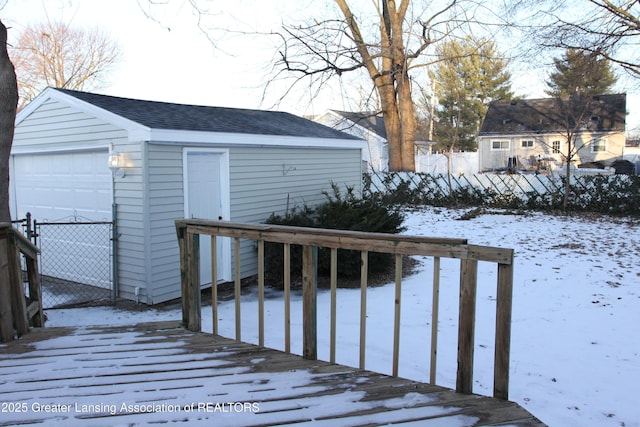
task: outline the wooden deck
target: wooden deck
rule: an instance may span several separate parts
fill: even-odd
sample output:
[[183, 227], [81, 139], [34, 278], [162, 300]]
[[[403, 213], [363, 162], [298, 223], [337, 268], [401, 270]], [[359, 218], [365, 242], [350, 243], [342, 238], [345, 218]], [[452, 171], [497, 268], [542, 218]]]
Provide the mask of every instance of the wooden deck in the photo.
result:
[[175, 323], [146, 323], [128, 327], [90, 327], [37, 329], [19, 340], [0, 346], [0, 426], [37, 424], [71, 426], [79, 425], [96, 426], [167, 424], [222, 426], [253, 426], [303, 424], [313, 422], [314, 426], [375, 426], [379, 425], [460, 426], [508, 425], [513, 426], [545, 426], [516, 403], [475, 395], [459, 394], [447, 389], [320, 361], [306, 360], [298, 356], [206, 334], [187, 331]]

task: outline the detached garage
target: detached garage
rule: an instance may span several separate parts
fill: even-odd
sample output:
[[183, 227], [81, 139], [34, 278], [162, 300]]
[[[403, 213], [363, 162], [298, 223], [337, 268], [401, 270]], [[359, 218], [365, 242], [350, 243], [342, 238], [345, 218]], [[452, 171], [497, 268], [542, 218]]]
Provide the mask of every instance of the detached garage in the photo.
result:
[[[331, 183], [361, 189], [361, 160], [362, 140], [288, 113], [173, 104], [121, 98], [76, 91], [48, 88], [18, 114], [11, 160], [11, 206], [14, 219], [23, 218], [28, 211], [39, 220], [51, 220], [76, 215], [97, 221], [110, 220], [114, 211], [118, 233], [116, 269], [119, 297], [154, 304], [180, 297], [179, 255], [174, 220], [185, 217], [219, 219], [241, 222], [262, 222], [270, 215], [304, 203], [311, 205], [323, 201], [322, 191], [330, 189]], [[219, 282], [232, 281], [230, 242], [219, 238]], [[243, 277], [255, 274], [255, 249], [249, 244], [241, 246]], [[203, 254], [202, 286], [210, 286], [212, 282]]]

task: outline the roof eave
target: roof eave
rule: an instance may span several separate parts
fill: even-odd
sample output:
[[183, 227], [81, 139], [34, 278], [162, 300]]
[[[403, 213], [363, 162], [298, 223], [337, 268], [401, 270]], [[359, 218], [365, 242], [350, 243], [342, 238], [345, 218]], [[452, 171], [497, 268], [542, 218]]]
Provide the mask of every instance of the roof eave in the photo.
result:
[[359, 139], [349, 139], [274, 135], [200, 131], [161, 129], [151, 129], [147, 140], [152, 143], [167, 144], [184, 144], [230, 146], [263, 146], [303, 148], [361, 149], [365, 149], [366, 141]]
[[21, 110], [16, 116], [16, 127], [42, 105], [50, 100], [52, 100], [63, 103], [109, 123], [127, 131], [129, 136], [130, 141], [146, 140], [150, 131], [148, 127], [97, 106], [51, 87], [49, 87], [44, 90], [32, 101]]

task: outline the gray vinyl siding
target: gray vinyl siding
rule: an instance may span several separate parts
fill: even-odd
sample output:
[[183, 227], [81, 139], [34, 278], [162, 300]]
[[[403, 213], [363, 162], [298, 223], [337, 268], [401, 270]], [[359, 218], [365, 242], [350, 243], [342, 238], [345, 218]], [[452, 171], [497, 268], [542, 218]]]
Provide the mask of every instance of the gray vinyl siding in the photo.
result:
[[283, 214], [289, 208], [306, 204], [312, 206], [327, 199], [321, 191], [331, 189], [331, 181], [337, 184], [344, 189], [345, 185], [352, 186], [359, 192], [361, 188], [360, 150], [313, 149], [309, 148], [233, 148], [230, 153], [231, 219], [238, 222], [264, 222], [272, 213]]
[[[296, 204], [312, 205], [325, 200], [322, 191], [329, 190], [332, 181], [342, 186], [349, 185], [360, 191], [361, 179], [361, 155], [359, 150], [283, 148], [232, 147], [229, 154], [231, 221], [260, 223], [265, 221], [273, 212], [282, 213], [286, 210], [288, 194], [290, 209]], [[149, 144], [147, 154], [148, 175], [147, 180], [150, 262], [148, 281], [154, 287], [147, 298], [156, 303], [180, 297], [179, 249], [177, 243], [174, 220], [184, 217], [184, 199], [182, 159], [183, 146]], [[255, 242], [241, 240], [241, 277], [247, 277], [257, 273], [257, 255]], [[233, 249], [232, 248], [231, 271], [233, 275]], [[287, 172], [288, 166], [296, 168]], [[283, 162], [286, 167], [283, 175]]]
[[[347, 186], [353, 187], [360, 194], [362, 181], [361, 168], [361, 150], [270, 147], [254, 148], [246, 148], [233, 148], [230, 152], [230, 164], [231, 220], [235, 222], [262, 223], [273, 213], [282, 214], [296, 206], [308, 205], [313, 206], [326, 200], [322, 190], [331, 191], [331, 182], [337, 184], [343, 189]], [[257, 251], [254, 241], [241, 241], [241, 276], [246, 277], [257, 273]]]
[[167, 145], [147, 144], [147, 195], [148, 199], [149, 251], [149, 282], [154, 287], [149, 296], [153, 303], [161, 302], [180, 297], [180, 275], [179, 250], [175, 228], [175, 220], [184, 217], [184, 198], [182, 158], [182, 145]]
[[117, 218], [117, 229], [119, 237], [117, 241], [118, 249], [118, 291], [119, 297], [136, 300], [135, 289], [140, 287], [140, 300], [144, 302], [144, 297], [148, 291], [146, 287], [150, 284], [146, 279], [145, 260], [146, 253], [144, 224], [145, 220], [143, 173], [143, 155], [141, 149], [141, 143], [126, 140], [113, 143], [115, 150], [123, 155], [125, 164], [124, 170], [125, 176], [121, 177], [116, 176], [114, 181]]
[[107, 140], [126, 138], [126, 132], [110, 124], [56, 101], [50, 100], [42, 105], [19, 124], [15, 129], [14, 142], [14, 147], [26, 147], [44, 144], [53, 148], [56, 144], [69, 145], [76, 143], [103, 143]]

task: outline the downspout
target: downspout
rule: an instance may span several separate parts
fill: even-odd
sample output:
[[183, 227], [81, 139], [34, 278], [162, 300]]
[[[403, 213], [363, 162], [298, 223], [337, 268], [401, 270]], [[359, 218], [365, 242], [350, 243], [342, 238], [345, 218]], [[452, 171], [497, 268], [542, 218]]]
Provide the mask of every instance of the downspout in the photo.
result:
[[[111, 236], [112, 268], [112, 303], [115, 305], [118, 295], [119, 284], [118, 283], [118, 241], [117, 218], [116, 189], [116, 181], [115, 179], [117, 171], [112, 168], [112, 182], [111, 180], [112, 188], [112, 232]], [[110, 155], [116, 150], [112, 142], [110, 149]]]

